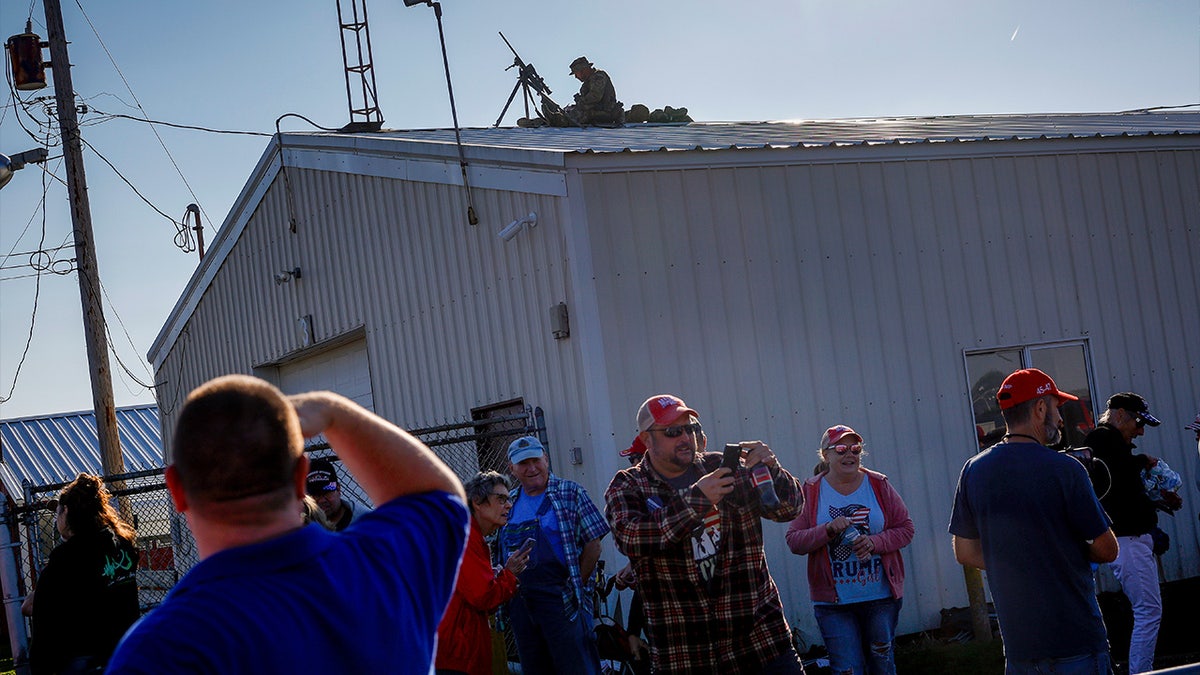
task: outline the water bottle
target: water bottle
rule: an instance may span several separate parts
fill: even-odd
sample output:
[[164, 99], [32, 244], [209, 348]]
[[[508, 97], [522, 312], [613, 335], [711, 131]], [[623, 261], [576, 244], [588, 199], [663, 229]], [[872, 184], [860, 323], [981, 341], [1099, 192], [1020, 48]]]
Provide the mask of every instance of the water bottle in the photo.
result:
[[858, 539], [861, 534], [855, 525], [852, 525], [842, 532], [842, 540], [845, 545], [850, 546]]
[[780, 507], [780, 502], [777, 496], [769, 469], [764, 464], [760, 463], [754, 466], [751, 471], [753, 481], [760, 494], [760, 499], [763, 506], [768, 509], [776, 509]]

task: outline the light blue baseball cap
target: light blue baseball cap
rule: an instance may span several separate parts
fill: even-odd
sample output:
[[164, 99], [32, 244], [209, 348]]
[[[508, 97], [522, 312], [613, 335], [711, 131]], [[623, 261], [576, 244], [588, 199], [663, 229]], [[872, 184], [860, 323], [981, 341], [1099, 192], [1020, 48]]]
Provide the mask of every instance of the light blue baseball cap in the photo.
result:
[[535, 437], [531, 436], [526, 436], [517, 439], [510, 444], [508, 448], [508, 456], [511, 463], [517, 464], [526, 459], [541, 457], [544, 453], [544, 448], [540, 441]]

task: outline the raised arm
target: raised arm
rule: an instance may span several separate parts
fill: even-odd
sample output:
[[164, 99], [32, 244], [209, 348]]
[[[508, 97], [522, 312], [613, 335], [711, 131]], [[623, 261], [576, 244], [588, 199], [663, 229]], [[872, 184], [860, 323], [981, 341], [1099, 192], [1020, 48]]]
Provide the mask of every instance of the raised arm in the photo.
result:
[[375, 504], [382, 504], [401, 496], [432, 491], [445, 491], [466, 500], [461, 484], [455, 475], [427, 446], [407, 432], [362, 407], [345, 397], [323, 390], [288, 397], [299, 415], [302, 432], [306, 438], [323, 434], [340, 459]]

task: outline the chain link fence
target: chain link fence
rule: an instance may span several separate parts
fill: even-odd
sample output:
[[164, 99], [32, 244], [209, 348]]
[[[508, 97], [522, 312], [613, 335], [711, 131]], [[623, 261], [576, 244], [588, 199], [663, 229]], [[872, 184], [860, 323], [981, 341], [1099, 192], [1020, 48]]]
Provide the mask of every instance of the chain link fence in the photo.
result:
[[[198, 559], [195, 543], [183, 517], [175, 511], [163, 478], [164, 468], [104, 477], [111, 494], [117, 499], [119, 513], [137, 530], [139, 555], [137, 577], [140, 603], [143, 612], [160, 604], [168, 591]], [[19, 549], [19, 563], [21, 582], [26, 593], [36, 585], [37, 576], [44, 567], [52, 550], [62, 541], [55, 524], [55, 498], [68, 482], [33, 486], [25, 483], [25, 506], [14, 510], [22, 531]]]
[[[184, 516], [176, 512], [164, 480], [164, 468], [103, 477], [124, 519], [135, 527], [138, 535], [139, 561], [137, 575], [140, 605], [143, 613], [161, 604], [167, 593], [199, 559], [197, 548]], [[536, 435], [545, 442], [544, 416], [540, 408], [524, 407], [478, 419], [454, 421], [409, 431], [447, 463], [461, 480], [465, 481], [479, 471], [494, 470], [508, 476], [507, 445], [522, 435]], [[55, 497], [69, 482], [34, 485], [24, 483], [24, 505], [9, 511], [9, 526], [15, 521], [18, 539], [16, 546], [19, 582], [23, 595], [34, 588], [52, 550], [62, 542], [56, 526]], [[344, 469], [338, 468], [339, 485], [344, 495], [369, 506], [373, 505], [358, 482]], [[317, 443], [305, 448], [311, 459], [326, 457], [340, 464], [328, 443]], [[510, 652], [515, 655], [512, 639], [508, 636]]]

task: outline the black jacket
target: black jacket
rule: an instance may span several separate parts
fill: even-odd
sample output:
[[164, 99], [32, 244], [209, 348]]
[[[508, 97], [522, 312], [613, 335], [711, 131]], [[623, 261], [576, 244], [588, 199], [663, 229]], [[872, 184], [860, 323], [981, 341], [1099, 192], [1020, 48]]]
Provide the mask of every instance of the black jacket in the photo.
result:
[[1142, 454], [1133, 454], [1134, 444], [1125, 441], [1119, 430], [1106, 423], [1101, 423], [1086, 436], [1085, 445], [1092, 448], [1094, 457], [1104, 462], [1111, 475], [1111, 488], [1101, 500], [1101, 504], [1113, 522], [1112, 526], [1115, 536], [1135, 536], [1149, 533], [1157, 527], [1157, 513], [1154, 505], [1146, 493], [1140, 472], [1148, 466], [1148, 458]]
[[38, 580], [35, 592], [32, 619], [31, 664], [34, 674], [56, 673], [69, 662], [80, 657], [90, 657], [93, 665], [104, 665], [124, 633], [139, 616], [139, 607], [136, 574], [138, 559], [138, 550], [106, 530], [73, 536], [53, 550]]

